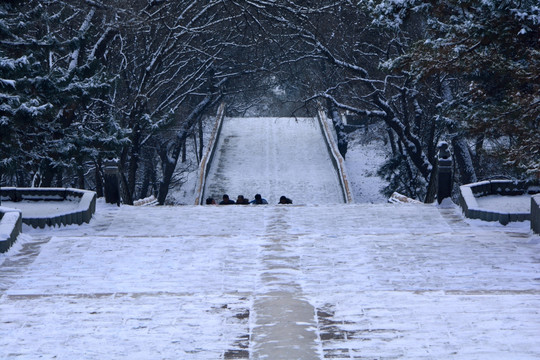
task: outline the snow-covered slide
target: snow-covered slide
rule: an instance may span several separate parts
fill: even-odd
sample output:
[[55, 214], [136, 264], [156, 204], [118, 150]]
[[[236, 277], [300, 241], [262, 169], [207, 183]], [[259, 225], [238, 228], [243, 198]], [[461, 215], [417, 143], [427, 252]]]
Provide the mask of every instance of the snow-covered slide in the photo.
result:
[[277, 204], [281, 195], [291, 198], [294, 204], [336, 204], [345, 202], [340, 178], [335, 170], [317, 118], [225, 118], [212, 163], [209, 170], [204, 191], [204, 197], [213, 197], [219, 201], [225, 192], [234, 200], [240, 193], [251, 200], [258, 192], [272, 204]]

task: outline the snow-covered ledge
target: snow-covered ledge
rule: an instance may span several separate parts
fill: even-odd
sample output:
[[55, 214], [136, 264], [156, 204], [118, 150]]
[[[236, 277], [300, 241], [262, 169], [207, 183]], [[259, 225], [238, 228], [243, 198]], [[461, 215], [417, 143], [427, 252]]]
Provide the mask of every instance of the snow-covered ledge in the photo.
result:
[[10, 208], [2, 207], [0, 205], [0, 253], [6, 252], [16, 240], [18, 236], [22, 230], [22, 215], [20, 210]]
[[317, 118], [331, 159], [339, 179], [345, 203], [352, 203], [354, 202], [351, 190], [350, 189], [347, 174], [345, 169], [344, 160], [339, 151], [329, 128], [327, 118], [325, 112], [321, 109], [319, 109]]
[[95, 212], [96, 204], [96, 193], [92, 191], [70, 188], [24, 188], [2, 187], [0, 195], [4, 201], [9, 200], [15, 202], [24, 200], [31, 201], [73, 201], [78, 203], [75, 209], [58, 214], [53, 215], [33, 216], [33, 217], [22, 215], [22, 222], [30, 226], [43, 228], [46, 226], [66, 225], [88, 223]]
[[206, 152], [202, 159], [201, 158], [199, 176], [197, 180], [196, 191], [196, 196], [195, 205], [202, 205], [204, 201], [204, 191], [206, 183], [206, 179], [210, 168], [221, 132], [225, 110], [226, 104], [222, 103], [219, 108], [216, 117], [216, 121], [210, 138], [207, 145]]
[[534, 233], [539, 234], [540, 234], [540, 195], [536, 195], [531, 198], [531, 228]]
[[508, 180], [490, 180], [460, 186], [460, 192], [459, 201], [464, 213], [467, 218], [484, 220], [485, 221], [497, 221], [504, 225], [510, 222], [517, 222], [531, 220], [532, 207], [530, 212], [508, 212], [488, 210], [480, 207], [477, 200], [478, 197], [490, 195], [519, 195], [528, 193], [530, 194], [539, 193], [538, 186], [531, 186], [531, 183], [525, 182], [519, 182]]

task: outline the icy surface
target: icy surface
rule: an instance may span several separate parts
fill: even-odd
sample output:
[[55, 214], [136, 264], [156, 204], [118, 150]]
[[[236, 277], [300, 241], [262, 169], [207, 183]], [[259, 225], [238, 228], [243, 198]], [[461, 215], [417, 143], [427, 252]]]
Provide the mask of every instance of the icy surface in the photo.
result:
[[277, 204], [281, 195], [291, 198], [294, 204], [335, 204], [344, 202], [337, 174], [330, 161], [330, 157], [326, 148], [318, 122], [313, 118], [225, 118], [216, 153], [208, 176], [205, 197], [211, 196], [219, 200], [226, 192], [234, 201], [240, 193], [251, 200], [258, 192], [272, 204]]
[[[297, 327], [314, 335], [303, 340], [283, 339], [295, 351], [308, 343], [311, 356], [300, 359], [351, 359], [538, 359], [540, 355], [540, 284], [540, 237], [531, 235], [527, 226], [509, 228], [498, 225], [485, 226], [465, 223], [458, 211], [423, 205], [393, 205], [249, 206], [117, 207], [99, 202], [97, 212], [90, 224], [42, 230], [24, 227], [25, 233], [8, 253], [0, 255], [0, 358], [35, 359], [258, 359], [272, 342], [260, 335], [273, 333], [266, 329]], [[297, 306], [304, 312], [305, 321], [294, 318], [288, 327], [282, 318], [265, 319], [274, 295], [287, 313]]]

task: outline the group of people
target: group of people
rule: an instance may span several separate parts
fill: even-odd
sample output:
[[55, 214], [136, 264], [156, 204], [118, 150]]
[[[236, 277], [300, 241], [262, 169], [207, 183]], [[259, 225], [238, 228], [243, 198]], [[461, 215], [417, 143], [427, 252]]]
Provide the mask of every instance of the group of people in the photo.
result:
[[[261, 196], [260, 194], [256, 194], [253, 200], [250, 201], [242, 195], [238, 195], [236, 202], [230, 198], [228, 194], [224, 194], [221, 201], [218, 203], [216, 203], [215, 199], [211, 198], [211, 197], [206, 199], [206, 205], [251, 205], [249, 204], [256, 205], [261, 205], [268, 204], [268, 201]], [[281, 196], [278, 204], [292, 204], [292, 200], [285, 196]]]

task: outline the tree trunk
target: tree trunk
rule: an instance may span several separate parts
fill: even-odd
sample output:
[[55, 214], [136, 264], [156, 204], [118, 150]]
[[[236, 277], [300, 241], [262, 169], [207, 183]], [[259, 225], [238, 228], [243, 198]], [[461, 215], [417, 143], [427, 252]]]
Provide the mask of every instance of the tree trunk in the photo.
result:
[[162, 159], [163, 179], [160, 183], [158, 194], [158, 204], [163, 205], [167, 196], [170, 184], [181, 150], [183, 151], [182, 156], [183, 163], [184, 161], [185, 144], [188, 136], [196, 123], [203, 114], [207, 107], [211, 105], [212, 96], [208, 95], [195, 107], [185, 120], [182, 127], [174, 141], [172, 148], [173, 150], [170, 158], [168, 152], [171, 147], [162, 147], [160, 154], [160, 158]]
[[98, 198], [102, 198], [104, 196], [103, 189], [102, 169], [101, 166], [101, 158], [97, 158], [95, 162], [95, 179], [96, 191], [96, 195]]
[[41, 172], [41, 182], [40, 187], [51, 187], [55, 174], [55, 172], [51, 165], [49, 161], [47, 161], [47, 162], [43, 167], [42, 171]]
[[329, 108], [330, 117], [334, 126], [336, 132], [338, 144], [338, 149], [342, 157], [345, 159], [348, 148], [348, 144], [347, 135], [344, 130], [344, 126], [342, 121], [341, 116], [334, 105], [329, 102], [330, 107]]
[[28, 187], [29, 184], [28, 179], [27, 172], [26, 172], [22, 170], [17, 170], [16, 173], [16, 181], [17, 187]]
[[134, 134], [132, 140], [130, 155], [128, 173], [127, 183], [126, 194], [129, 198], [129, 203], [127, 204], [132, 204], [134, 199], [136, 184], [136, 178], [139, 163], [140, 155], [140, 150], [141, 132], [137, 124], [133, 131]]
[[[422, 148], [422, 145], [419, 139], [415, 134], [411, 133], [410, 128], [400, 121], [391, 106], [381, 99], [378, 94], [374, 94], [373, 99], [375, 104], [387, 114], [383, 117], [385, 122], [395, 133], [398, 138], [403, 144], [407, 154], [414, 165], [420, 172], [425, 180], [429, 182], [432, 166]], [[404, 119], [404, 120], [406, 124], [406, 119]]]
[[194, 151], [197, 163], [198, 164], [200, 163], [200, 159], [199, 155], [198, 146], [197, 141], [198, 143], [197, 136], [194, 131], [192, 135], [193, 135], [194, 147]]
[[84, 168], [81, 163], [77, 168], [77, 169], [78, 189], [85, 189], [85, 181], [84, 172]]
[[468, 145], [463, 135], [456, 135], [452, 140], [452, 144], [454, 151], [454, 156], [455, 160], [460, 176], [460, 184], [464, 184], [473, 183], [477, 181], [477, 177]]
[[56, 176], [56, 182], [55, 186], [60, 188], [63, 187], [64, 187], [63, 182], [63, 171], [62, 169], [58, 169]]
[[203, 124], [202, 117], [203, 116], [199, 117], [198, 127], [199, 139], [199, 159], [201, 159], [203, 158], [204, 148], [204, 141]]
[[[175, 142], [171, 145], [167, 144], [163, 144], [160, 149], [159, 155], [162, 161], [163, 176], [161, 181], [159, 185], [158, 196], [157, 200], [160, 205], [164, 205], [171, 181], [176, 167], [180, 152], [182, 147], [180, 143], [180, 139], [175, 139]], [[171, 146], [172, 148], [172, 153], [170, 156], [169, 153]]]
[[187, 153], [186, 140], [184, 139], [180, 146], [182, 147], [182, 157], [181, 162], [184, 163], [187, 161]]
[[395, 138], [394, 134], [392, 129], [388, 128], [387, 127], [387, 132], [389, 140], [389, 142], [391, 147], [392, 153], [394, 156], [398, 154], [398, 150], [396, 145]]
[[131, 193], [129, 192], [128, 187], [128, 183], [125, 175], [123, 171], [120, 169], [119, 173], [120, 181], [120, 190], [123, 201], [124, 204], [129, 205], [133, 205], [133, 198]]
[[151, 195], [157, 196], [158, 194], [158, 190], [159, 186], [158, 185], [157, 174], [154, 168], [154, 171], [151, 172], [151, 177], [152, 191]]
[[142, 184], [140, 190], [139, 196], [140, 198], [144, 198], [148, 196], [148, 191], [150, 187], [150, 182], [152, 177], [152, 173], [154, 170], [151, 162], [147, 160], [145, 167], [144, 175]]
[[425, 198], [424, 203], [429, 204], [433, 203], [435, 200], [437, 192], [437, 184], [438, 164], [436, 160], [434, 162], [435, 164], [431, 172], [430, 178], [427, 189]]

